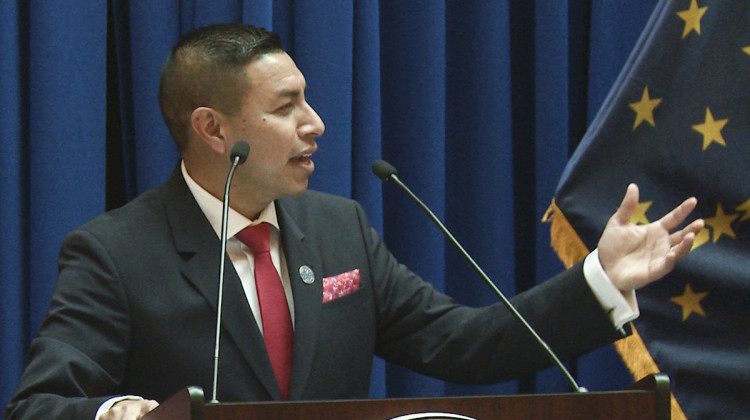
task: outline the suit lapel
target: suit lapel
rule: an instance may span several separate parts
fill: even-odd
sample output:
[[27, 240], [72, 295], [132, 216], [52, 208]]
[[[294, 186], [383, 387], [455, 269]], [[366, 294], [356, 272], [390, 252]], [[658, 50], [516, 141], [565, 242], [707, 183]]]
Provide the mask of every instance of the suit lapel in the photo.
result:
[[[284, 205], [287, 200], [277, 200], [276, 205], [277, 215], [281, 231], [282, 245], [287, 263], [293, 293], [295, 310], [294, 356], [290, 399], [299, 399], [303, 394], [317, 347], [319, 328], [320, 315], [322, 304], [322, 285], [321, 258], [319, 250], [311, 245], [310, 241], [305, 241], [305, 236], [294, 219], [291, 208]], [[305, 266], [311, 269], [315, 275], [314, 283], [310, 284], [303, 282], [300, 273], [300, 268]]]
[[[172, 230], [177, 251], [186, 255], [193, 254], [188, 257], [182, 271], [187, 280], [203, 295], [209, 305], [216, 311], [218, 296], [218, 270], [221, 248], [219, 240], [197, 204], [184, 181], [178, 166], [165, 185], [165, 210]], [[224, 331], [235, 343], [271, 396], [275, 399], [280, 399], [280, 393], [265, 347], [262, 336], [247, 301], [239, 279], [228, 257], [225, 266], [222, 325]], [[218, 387], [219, 398], [221, 394], [221, 383]]]

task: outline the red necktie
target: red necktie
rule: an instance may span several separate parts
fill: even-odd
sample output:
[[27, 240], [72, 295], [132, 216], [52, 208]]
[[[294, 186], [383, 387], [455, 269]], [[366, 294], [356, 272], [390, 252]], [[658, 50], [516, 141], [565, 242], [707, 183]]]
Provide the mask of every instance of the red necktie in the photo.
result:
[[264, 339], [267, 350], [283, 399], [287, 401], [289, 394], [292, 367], [293, 341], [293, 332], [289, 307], [281, 280], [272, 262], [270, 251], [270, 231], [271, 225], [267, 223], [262, 223], [257, 225], [248, 227], [236, 234], [237, 238], [249, 247], [254, 256], [256, 289], [261, 313]]

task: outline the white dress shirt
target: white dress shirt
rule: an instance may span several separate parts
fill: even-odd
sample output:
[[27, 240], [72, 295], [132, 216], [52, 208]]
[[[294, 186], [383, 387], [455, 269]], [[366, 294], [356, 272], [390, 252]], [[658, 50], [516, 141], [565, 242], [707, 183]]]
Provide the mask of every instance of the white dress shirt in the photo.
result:
[[[295, 318], [293, 299], [290, 280], [285, 258], [281, 251], [280, 234], [274, 202], [271, 202], [261, 213], [257, 219], [252, 221], [230, 207], [228, 213], [227, 236], [227, 253], [241, 281], [245, 294], [261, 333], [263, 329], [254, 276], [254, 258], [248, 247], [236, 238], [236, 234], [246, 227], [264, 222], [271, 224], [270, 251], [272, 261], [281, 279], [289, 307], [293, 327]], [[212, 195], [196, 183], [189, 175], [183, 163], [181, 167], [183, 176], [191, 192], [219, 238], [221, 237], [221, 230], [223, 202]]]

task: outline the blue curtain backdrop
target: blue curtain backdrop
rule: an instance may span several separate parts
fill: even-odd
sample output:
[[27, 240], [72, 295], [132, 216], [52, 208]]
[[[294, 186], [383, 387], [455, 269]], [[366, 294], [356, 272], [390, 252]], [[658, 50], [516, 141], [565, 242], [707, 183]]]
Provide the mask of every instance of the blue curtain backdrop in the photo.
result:
[[[222, 21], [260, 25], [279, 33], [308, 81], [308, 99], [327, 124], [310, 187], [360, 200], [394, 252], [403, 262], [466, 305], [485, 305], [496, 299], [417, 207], [391, 185], [382, 185], [369, 169], [371, 162], [382, 157], [397, 166], [401, 178], [438, 214], [504, 293], [512, 295], [540, 282], [564, 268], [549, 246], [548, 228], [539, 224], [568, 158], [620, 70], [656, 1], [621, 2], [614, 0], [459, 1], [339, 0], [317, 1], [268, 0], [55, 1], [0, 1], [0, 111], [0, 297], [0, 405], [8, 401], [23, 368], [26, 350], [46, 312], [56, 276], [56, 255], [65, 232], [161, 183], [176, 164], [177, 152], [160, 117], [156, 96], [160, 68], [169, 49], [183, 33], [199, 26]], [[468, 387], [432, 380], [376, 359], [371, 393], [373, 397], [425, 396], [567, 391], [563, 376], [551, 369], [530, 377], [493, 386]], [[580, 382], [592, 390], [619, 389], [632, 381], [615, 352], [608, 346], [571, 364]]]

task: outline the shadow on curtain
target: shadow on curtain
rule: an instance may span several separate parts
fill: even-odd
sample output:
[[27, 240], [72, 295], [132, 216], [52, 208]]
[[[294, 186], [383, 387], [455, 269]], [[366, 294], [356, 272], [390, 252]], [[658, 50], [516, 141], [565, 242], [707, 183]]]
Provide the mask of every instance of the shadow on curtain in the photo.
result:
[[[434, 210], [503, 291], [512, 296], [563, 269], [549, 246], [548, 230], [539, 223], [570, 153], [614, 80], [653, 7], [654, 0], [624, 6], [615, 0], [499, 2], [338, 0], [295, 2], [288, 0], [175, 0], [144, 2], [72, 0], [63, 5], [46, 2], [0, 2], [0, 44], [7, 47], [0, 59], [0, 195], [5, 200], [0, 210], [0, 292], [4, 302], [0, 307], [0, 403], [5, 406], [21, 373], [28, 344], [45, 315], [56, 277], [56, 254], [65, 232], [163, 182], [177, 161], [177, 153], [162, 122], [156, 98], [160, 68], [169, 49], [184, 32], [209, 23], [228, 22], [256, 24], [278, 32], [308, 81], [308, 98], [326, 123], [310, 187], [359, 199], [399, 260], [464, 304], [481, 306], [495, 301], [487, 288], [412, 202], [389, 185], [383, 187], [368, 169], [373, 161], [383, 157], [399, 169], [400, 177]], [[390, 397], [567, 391], [566, 381], [551, 369], [531, 377], [492, 386], [474, 387], [445, 383], [375, 360], [371, 396]], [[581, 383], [593, 390], [621, 389], [632, 381], [614, 352], [607, 347], [578, 360], [573, 366]]]

